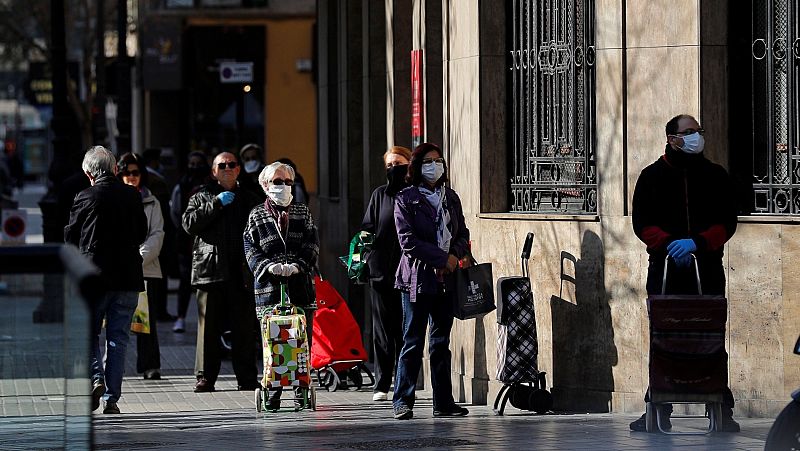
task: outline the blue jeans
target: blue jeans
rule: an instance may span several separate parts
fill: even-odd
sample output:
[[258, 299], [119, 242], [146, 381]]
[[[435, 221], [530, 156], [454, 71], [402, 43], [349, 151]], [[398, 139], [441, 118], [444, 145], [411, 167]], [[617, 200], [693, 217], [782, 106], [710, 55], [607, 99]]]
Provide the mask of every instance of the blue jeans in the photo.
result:
[[415, 399], [416, 382], [422, 363], [426, 329], [430, 324], [429, 349], [434, 410], [447, 408], [455, 404], [452, 393], [451, 370], [450, 334], [454, 318], [450, 300], [442, 295], [432, 295], [418, 294], [415, 303], [410, 302], [409, 292], [401, 292], [403, 312], [403, 345], [397, 365], [393, 403], [394, 408], [402, 406], [413, 408]]
[[[92, 314], [92, 320], [91, 377], [93, 382], [104, 381], [106, 386], [105, 401], [117, 402], [120, 397], [125, 365], [125, 352], [129, 341], [131, 321], [138, 302], [138, 291], [110, 291], [97, 303]], [[102, 361], [99, 339], [103, 318], [106, 318], [105, 369]]]

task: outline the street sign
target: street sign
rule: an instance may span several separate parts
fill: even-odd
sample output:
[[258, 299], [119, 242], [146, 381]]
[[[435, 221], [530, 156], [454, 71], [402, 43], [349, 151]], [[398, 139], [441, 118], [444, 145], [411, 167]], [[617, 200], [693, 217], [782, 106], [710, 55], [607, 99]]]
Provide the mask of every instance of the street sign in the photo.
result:
[[0, 216], [0, 244], [24, 244], [26, 232], [27, 214], [26, 210], [2, 210], [2, 216]]
[[219, 67], [220, 79], [221, 83], [251, 83], [253, 80], [253, 62], [222, 62]]

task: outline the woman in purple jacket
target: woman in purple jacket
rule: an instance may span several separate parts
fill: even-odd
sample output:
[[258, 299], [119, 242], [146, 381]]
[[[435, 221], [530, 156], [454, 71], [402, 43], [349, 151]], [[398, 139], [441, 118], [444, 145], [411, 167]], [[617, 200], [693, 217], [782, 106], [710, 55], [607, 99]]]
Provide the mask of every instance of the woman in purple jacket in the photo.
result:
[[399, 192], [396, 197], [394, 210], [395, 222], [402, 254], [395, 278], [395, 287], [401, 291], [403, 310], [403, 345], [398, 362], [393, 399], [394, 417], [401, 420], [412, 419], [417, 377], [421, 366], [426, 329], [430, 321], [429, 347], [434, 416], [465, 416], [469, 410], [455, 404], [452, 396], [450, 334], [454, 318], [450, 299], [444, 294], [443, 276], [455, 270], [459, 261], [468, 255], [469, 231], [465, 224], [460, 199], [453, 190], [443, 185], [447, 180], [445, 163], [439, 146], [424, 142], [413, 152], [406, 179], [411, 186]]

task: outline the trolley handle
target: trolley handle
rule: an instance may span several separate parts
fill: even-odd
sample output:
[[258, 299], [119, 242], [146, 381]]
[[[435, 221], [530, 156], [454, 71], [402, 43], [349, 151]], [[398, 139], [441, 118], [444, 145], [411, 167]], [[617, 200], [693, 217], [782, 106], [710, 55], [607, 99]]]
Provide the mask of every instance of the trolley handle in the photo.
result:
[[[693, 260], [695, 270], [696, 280], [699, 295], [703, 295], [700, 277], [699, 272], [699, 268], [696, 255], [694, 253], [690, 253]], [[661, 294], [664, 295], [666, 290], [666, 285], [668, 270], [668, 262], [670, 257], [668, 254], [665, 258]]]
[[531, 250], [534, 237], [534, 232], [529, 232], [526, 237], [523, 247], [521, 258], [526, 260], [530, 258]]
[[526, 237], [523, 247], [521, 258], [521, 264], [523, 277], [528, 277], [528, 261], [530, 257], [534, 236], [534, 232], [529, 232]]

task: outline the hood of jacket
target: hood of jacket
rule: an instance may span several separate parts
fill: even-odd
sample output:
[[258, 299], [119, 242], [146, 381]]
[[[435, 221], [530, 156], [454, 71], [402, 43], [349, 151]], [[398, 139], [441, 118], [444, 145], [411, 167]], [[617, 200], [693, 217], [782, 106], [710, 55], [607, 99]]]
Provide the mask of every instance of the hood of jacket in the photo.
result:
[[152, 193], [147, 187], [143, 187], [141, 191], [140, 192], [142, 199], [142, 203], [145, 204], [149, 204], [155, 202], [156, 198]]

